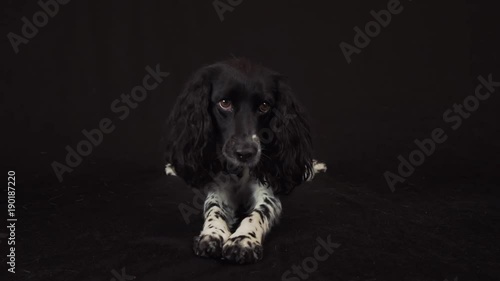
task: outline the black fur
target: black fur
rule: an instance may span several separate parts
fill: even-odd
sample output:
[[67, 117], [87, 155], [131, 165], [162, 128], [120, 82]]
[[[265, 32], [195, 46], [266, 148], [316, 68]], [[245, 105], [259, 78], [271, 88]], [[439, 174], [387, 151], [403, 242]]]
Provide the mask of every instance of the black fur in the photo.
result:
[[262, 154], [259, 161], [251, 168], [251, 175], [272, 187], [275, 192], [287, 192], [307, 179], [312, 173], [312, 145], [309, 126], [303, 110], [296, 100], [286, 79], [280, 74], [259, 65], [255, 65], [244, 59], [233, 59], [204, 67], [194, 74], [177, 100], [167, 122], [167, 131], [166, 160], [173, 165], [178, 176], [194, 187], [202, 187], [211, 182], [222, 172], [238, 173], [239, 170], [229, 166], [227, 160], [222, 153], [223, 146], [228, 142], [228, 137], [222, 134], [226, 125], [214, 109], [213, 95], [228, 92], [237, 96], [244, 93], [248, 95], [268, 95], [273, 100], [270, 112], [259, 118], [253, 129], [261, 139], [260, 143]]

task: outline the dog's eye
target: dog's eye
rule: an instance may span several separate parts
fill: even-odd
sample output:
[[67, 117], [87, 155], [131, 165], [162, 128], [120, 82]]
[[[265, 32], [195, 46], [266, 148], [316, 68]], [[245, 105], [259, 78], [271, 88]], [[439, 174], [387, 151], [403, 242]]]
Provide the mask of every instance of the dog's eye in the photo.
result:
[[218, 104], [223, 110], [230, 111], [232, 110], [232, 105], [231, 101], [224, 99], [220, 101], [219, 102]]
[[263, 113], [265, 113], [269, 111], [271, 107], [268, 103], [264, 102], [259, 106], [259, 111]]

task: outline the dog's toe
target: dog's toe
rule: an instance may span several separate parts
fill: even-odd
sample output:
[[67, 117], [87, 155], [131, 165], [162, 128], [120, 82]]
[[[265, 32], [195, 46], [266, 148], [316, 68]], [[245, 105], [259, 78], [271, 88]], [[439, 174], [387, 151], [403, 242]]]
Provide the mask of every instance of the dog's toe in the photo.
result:
[[231, 262], [242, 264], [249, 263], [254, 263], [262, 259], [263, 255], [263, 248], [259, 242], [254, 241], [249, 237], [243, 237], [239, 236], [237, 237], [231, 238], [224, 244], [222, 252], [222, 257], [227, 260]]
[[202, 235], [194, 237], [193, 242], [193, 249], [196, 255], [204, 257], [220, 257], [222, 250], [222, 241], [221, 237], [214, 236], [208, 235]]

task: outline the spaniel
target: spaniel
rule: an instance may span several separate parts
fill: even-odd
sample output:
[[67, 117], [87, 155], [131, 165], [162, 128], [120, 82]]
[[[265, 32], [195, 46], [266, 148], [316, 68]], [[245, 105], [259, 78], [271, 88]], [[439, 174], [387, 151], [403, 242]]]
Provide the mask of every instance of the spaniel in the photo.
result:
[[191, 186], [205, 189], [207, 193], [203, 211], [204, 223], [201, 233], [194, 238], [194, 252], [198, 256], [220, 258], [237, 263], [251, 263], [260, 260], [263, 255], [263, 238], [277, 222], [282, 211], [281, 201], [275, 195], [281, 192], [287, 193], [306, 180], [311, 180], [317, 172], [326, 170], [326, 166], [312, 159], [312, 145], [309, 126], [301, 107], [293, 96], [290, 86], [282, 75], [260, 65], [253, 64], [245, 59], [232, 59], [201, 68], [194, 74], [177, 100], [167, 122], [167, 143], [166, 147], [167, 173], [179, 176]]

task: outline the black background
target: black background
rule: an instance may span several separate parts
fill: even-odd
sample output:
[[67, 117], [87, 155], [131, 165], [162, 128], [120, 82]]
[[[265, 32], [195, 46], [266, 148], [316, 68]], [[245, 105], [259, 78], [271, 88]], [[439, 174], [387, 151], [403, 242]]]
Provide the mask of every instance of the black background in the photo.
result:
[[[444, 112], [474, 92], [478, 75], [493, 75], [493, 80], [499, 81], [496, 12], [493, 8], [468, 1], [402, 1], [403, 9], [379, 35], [348, 64], [339, 47], [341, 41], [353, 44], [354, 26], [362, 27], [373, 18], [369, 12], [386, 8], [388, 1], [244, 1], [220, 21], [211, 1], [117, 1], [74, 1], [60, 7], [59, 13], [15, 54], [6, 36], [8, 32], [21, 33], [23, 15], [29, 18], [40, 9], [35, 1], [8, 1], [2, 11], [2, 58], [1, 91], [3, 130], [2, 145], [4, 170], [15, 169], [19, 180], [26, 183], [20, 192], [19, 204], [27, 203], [26, 214], [32, 222], [32, 231], [39, 231], [51, 210], [47, 201], [60, 193], [93, 195], [104, 186], [115, 186], [120, 196], [133, 196], [135, 189], [122, 185], [129, 179], [148, 181], [152, 177], [176, 186], [183, 184], [160, 176], [163, 169], [162, 134], [163, 124], [176, 97], [191, 73], [201, 66], [234, 56], [242, 56], [261, 63], [290, 77], [295, 93], [310, 115], [314, 132], [315, 156], [330, 166], [323, 186], [330, 186], [334, 183], [362, 186], [358, 194], [372, 194], [357, 203], [376, 202], [381, 205], [413, 199], [415, 211], [428, 201], [430, 211], [443, 207], [436, 197], [450, 196], [470, 201], [471, 225], [456, 223], [467, 229], [482, 220], [482, 213], [498, 212], [499, 128], [500, 89], [487, 100], [455, 132], [441, 118]], [[391, 268], [363, 277], [363, 267], [353, 266], [353, 271], [342, 271], [342, 257], [338, 257], [333, 274], [310, 278], [337, 280], [440, 280], [462, 274], [470, 278], [494, 279], [499, 276], [492, 259], [499, 253], [493, 251], [482, 267], [470, 264], [479, 258], [453, 265], [454, 272], [446, 272], [444, 265], [429, 271]], [[385, 170], [396, 172], [400, 153], [405, 157], [416, 148], [412, 141], [430, 137], [432, 130], [438, 126], [444, 129], [449, 137], [405, 183], [396, 186], [396, 193], [408, 193], [400, 198], [392, 194], [383, 177]], [[64, 163], [67, 145], [75, 147], [84, 137], [80, 131], [97, 128], [100, 119], [112, 118], [116, 127], [88, 157], [59, 183], [51, 167], [53, 161]], [[141, 83], [147, 65], [156, 66], [171, 74], [122, 122], [110, 109], [111, 102]], [[85, 278], [109, 280], [111, 268], [120, 268], [124, 263], [116, 262], [92, 272], [76, 270], [74, 275], [53, 275], [26, 268], [30, 279]], [[173, 227], [182, 233], [186, 246], [202, 222], [187, 231], [182, 222]], [[307, 248], [285, 267], [306, 257], [314, 248], [314, 237]], [[59, 201], [84, 218], [89, 217], [79, 206], [70, 204], [71, 201]], [[51, 256], [65, 257], [63, 243], [51, 247]], [[469, 234], [457, 233], [458, 240], [475, 249]], [[189, 194], [177, 198], [173, 191], [163, 194], [173, 201], [190, 201]], [[498, 229], [498, 219], [493, 219], [483, 231], [490, 234]], [[296, 204], [314, 205], [316, 198], [306, 196]], [[60, 234], [46, 228], [47, 240], [71, 234]], [[277, 246], [282, 236], [286, 236], [286, 225], [272, 239]], [[77, 229], [75, 221], [68, 217], [67, 229]], [[56, 268], [61, 261], [48, 259], [45, 264]], [[161, 264], [142, 270], [143, 275], [153, 269], [161, 272]], [[175, 205], [171, 205], [171, 215], [181, 220]], [[487, 235], [478, 230], [473, 235], [479, 241]], [[440, 219], [445, 223], [450, 219], [445, 208]], [[34, 243], [32, 248], [23, 250], [25, 256], [40, 245]], [[102, 228], [78, 223], [81, 229]], [[393, 260], [403, 259], [404, 253], [396, 253]], [[304, 223], [317, 214], [303, 215]], [[326, 204], [333, 204], [334, 197], [323, 199]], [[415, 227], [425, 235], [431, 230]], [[130, 215], [140, 217], [137, 210], [131, 210]], [[121, 203], [115, 202], [113, 206], [127, 209]], [[56, 208], [59, 213], [66, 214], [71, 211]], [[127, 214], [116, 215], [127, 222]], [[157, 236], [169, 236], [158, 229]], [[33, 260], [19, 260], [32, 266]], [[481, 200], [491, 200], [489, 204], [480, 204]], [[323, 220], [332, 221], [333, 217], [325, 216]], [[27, 233], [26, 241], [35, 239]], [[367, 249], [370, 254], [381, 249]], [[335, 210], [349, 212], [348, 207]], [[302, 223], [289, 218], [291, 224]], [[433, 217], [426, 211], [421, 216]], [[182, 253], [191, 259], [191, 252]], [[407, 266], [417, 263], [410, 259]]]

